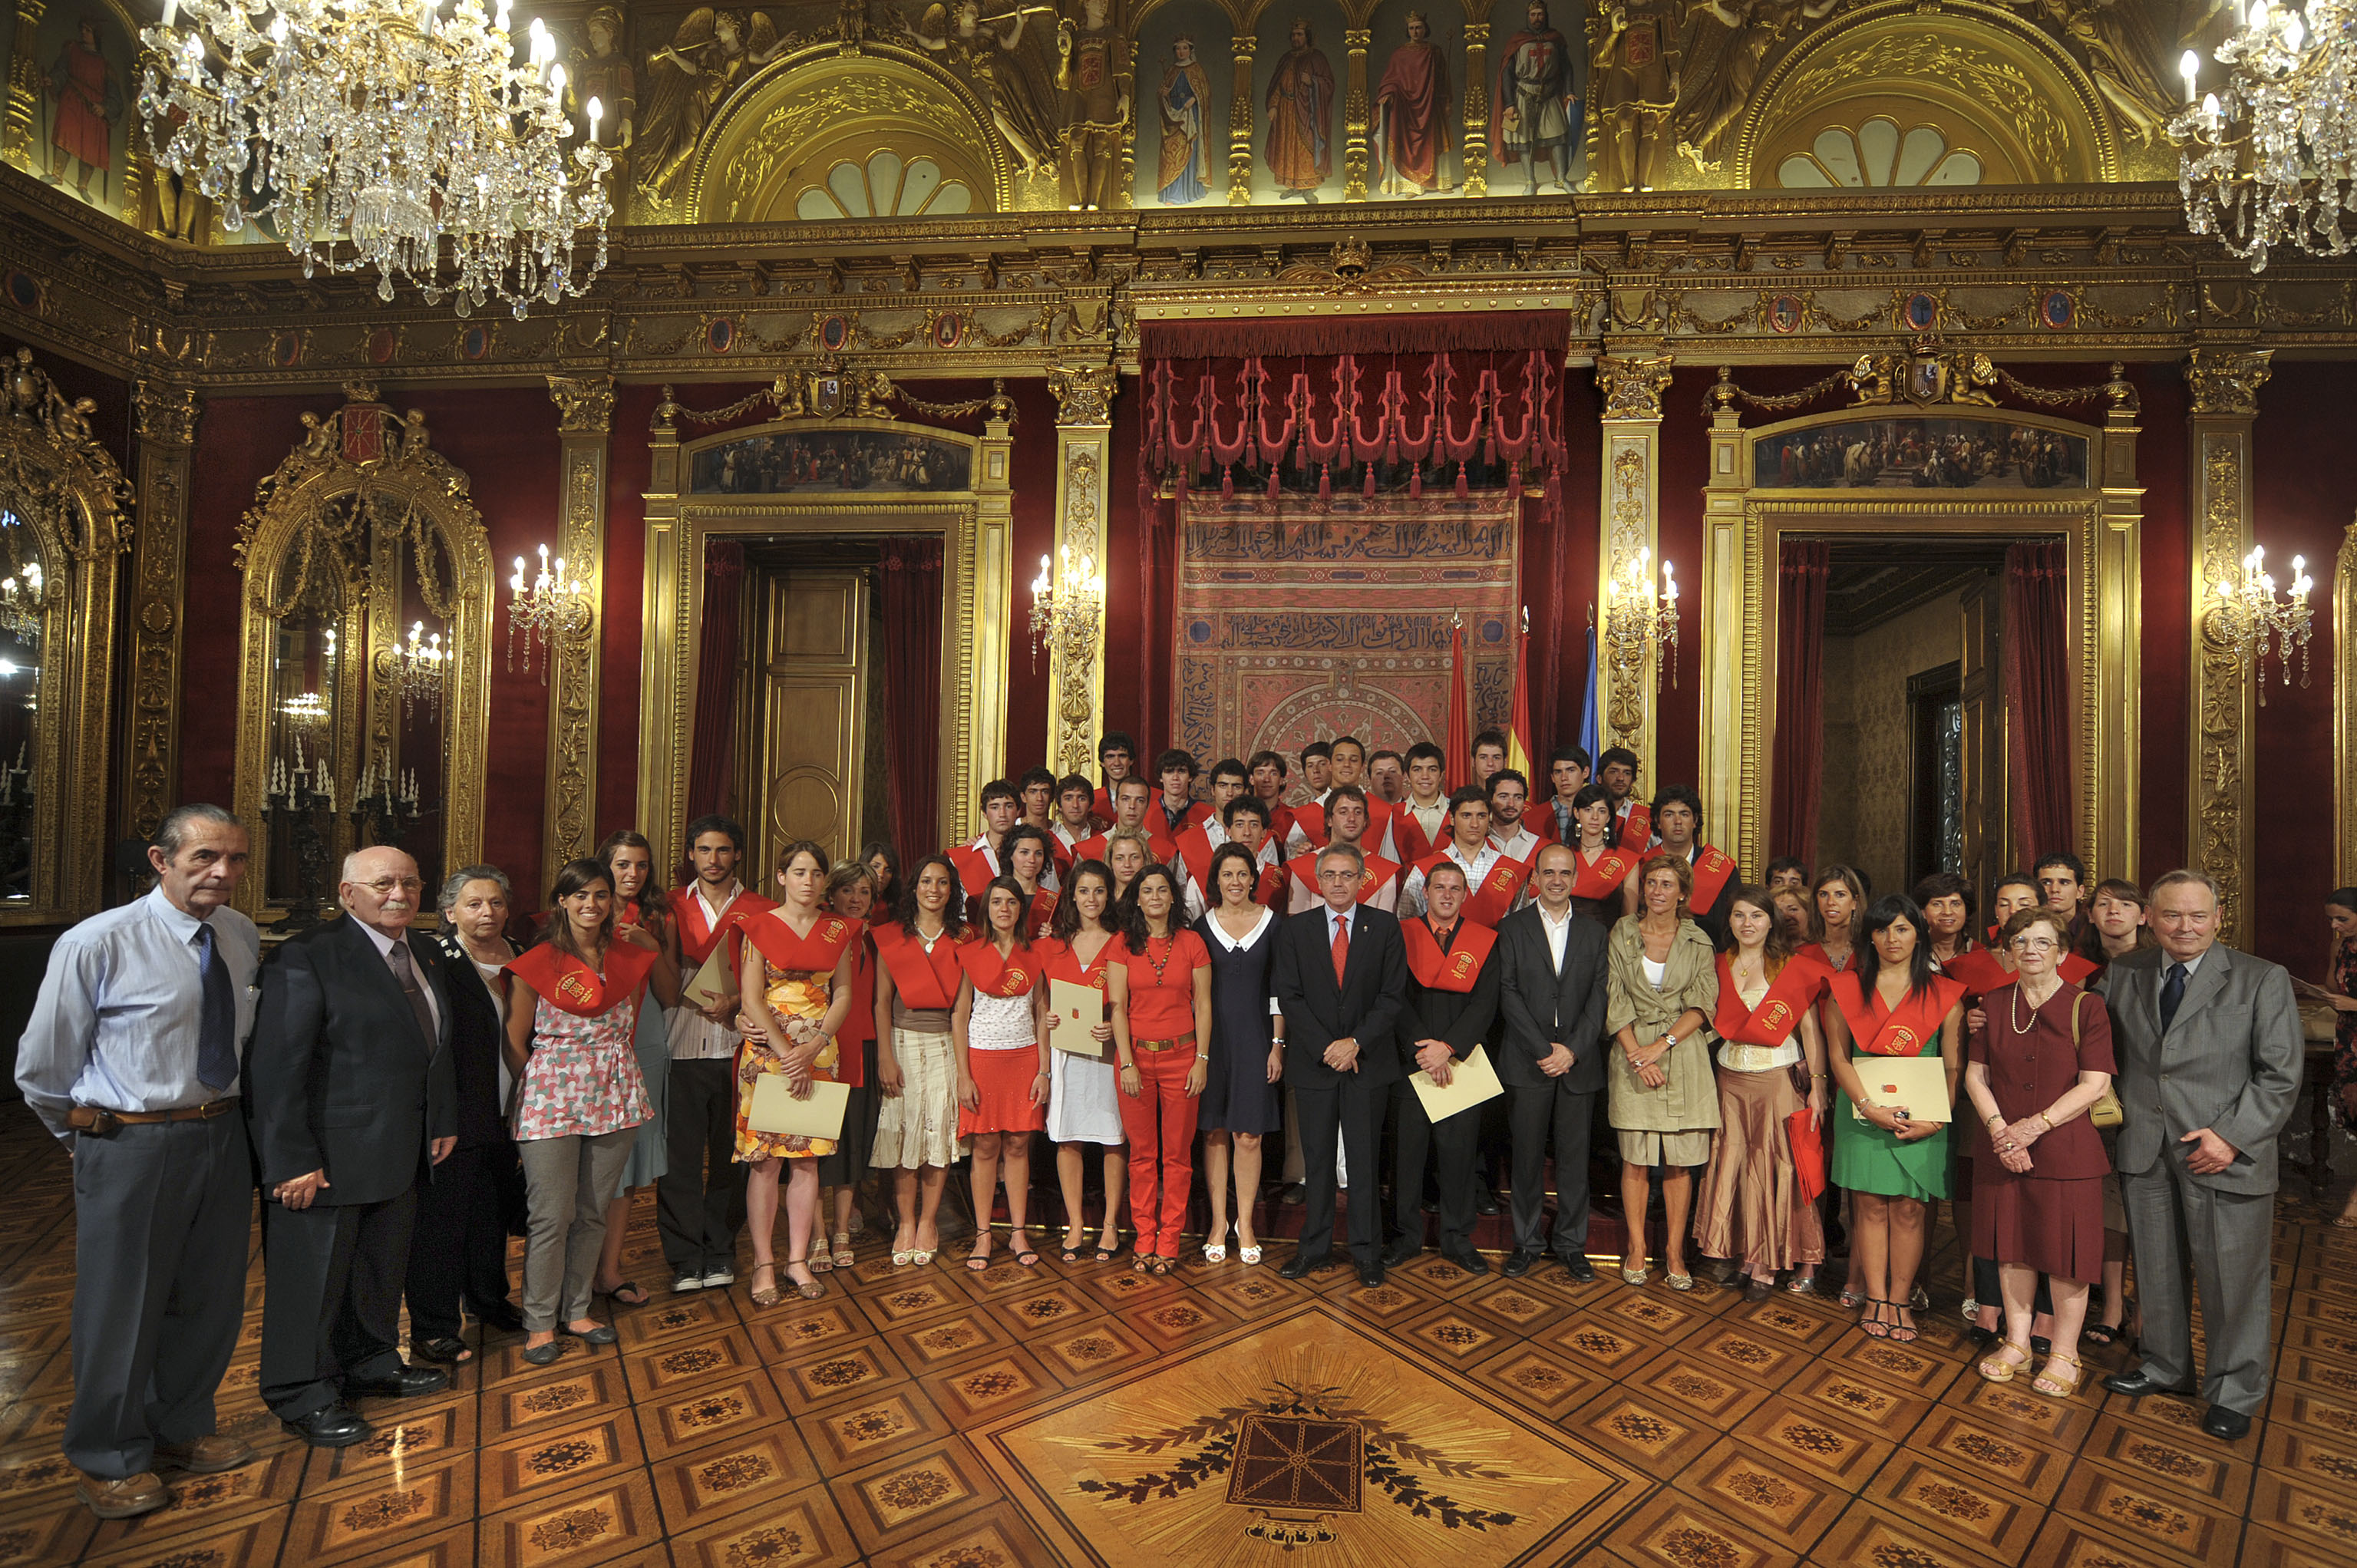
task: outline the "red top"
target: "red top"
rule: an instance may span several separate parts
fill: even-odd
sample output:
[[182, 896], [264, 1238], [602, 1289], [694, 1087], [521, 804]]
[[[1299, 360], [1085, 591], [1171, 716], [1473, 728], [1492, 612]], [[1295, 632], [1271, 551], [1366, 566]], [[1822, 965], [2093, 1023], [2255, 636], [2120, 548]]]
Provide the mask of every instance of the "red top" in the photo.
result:
[[1712, 1027], [1727, 1041], [1773, 1047], [1792, 1040], [1803, 1015], [1825, 984], [1831, 973], [1821, 961], [1803, 953], [1788, 960], [1770, 983], [1758, 1007], [1746, 1006], [1734, 982], [1730, 955], [1723, 953], [1717, 957], [1718, 997]]
[[1019, 942], [1005, 956], [986, 939], [957, 944], [956, 961], [977, 992], [1003, 999], [1010, 999], [1028, 993], [1039, 984], [1049, 952]]
[[606, 973], [601, 976], [580, 959], [544, 941], [505, 965], [506, 972], [522, 979], [543, 998], [560, 1010], [583, 1017], [599, 1017], [624, 1001], [636, 998], [645, 983], [659, 954], [628, 942], [610, 942], [605, 956]]
[[954, 1004], [962, 972], [956, 951], [963, 941], [939, 940], [929, 953], [920, 940], [909, 936], [898, 921], [884, 921], [873, 928], [878, 960], [894, 982], [895, 989], [910, 1011], [946, 1010]]
[[738, 922], [747, 938], [770, 965], [780, 971], [832, 973], [846, 950], [856, 944], [865, 929], [864, 923], [841, 916], [820, 912], [807, 936], [796, 936], [780, 912], [774, 911], [765, 917]]
[[1195, 1031], [1192, 977], [1196, 969], [1210, 967], [1209, 950], [1200, 934], [1182, 928], [1172, 938], [1149, 940], [1143, 956], [1130, 949], [1126, 938], [1118, 938], [1104, 950], [1124, 964], [1127, 974], [1130, 1032], [1132, 1040], [1169, 1040]]
[[[2007, 1122], [2038, 1115], [2076, 1085], [2079, 1071], [2117, 1072], [2108, 1012], [2102, 999], [2065, 983], [2037, 1009], [2029, 1009], [2015, 985], [2007, 983], [1984, 997], [1985, 1025], [1968, 1042], [1967, 1060], [1983, 1062], [1990, 1092]], [[2088, 1116], [2081, 1115], [2039, 1137], [2032, 1148], [2033, 1176], [2057, 1179], [2100, 1177], [2111, 1169], [2099, 1135]], [[2006, 1179], [1985, 1125], [1972, 1141], [1976, 1181]], [[2077, 1012], [2077, 1040], [2073, 1043], [2072, 1011]]]

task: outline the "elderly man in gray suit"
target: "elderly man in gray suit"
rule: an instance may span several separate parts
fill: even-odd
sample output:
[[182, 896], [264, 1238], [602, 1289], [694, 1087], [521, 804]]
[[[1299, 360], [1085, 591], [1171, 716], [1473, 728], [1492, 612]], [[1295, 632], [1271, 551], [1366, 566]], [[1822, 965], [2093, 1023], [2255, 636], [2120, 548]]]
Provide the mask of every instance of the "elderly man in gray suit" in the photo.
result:
[[2282, 967], [2217, 944], [2218, 887], [2205, 874], [2179, 870], [2162, 875], [2149, 890], [2149, 918], [2160, 947], [2115, 960], [2102, 983], [2113, 1017], [2124, 1121], [2115, 1155], [2136, 1254], [2143, 1315], [2142, 1361], [2135, 1370], [2105, 1378], [2105, 1387], [2125, 1396], [2191, 1392], [2193, 1369], [2186, 1278], [2190, 1262], [2205, 1316], [2204, 1432], [2229, 1442], [2245, 1436], [2267, 1393], [2271, 1317], [2271, 1249], [2279, 1134], [2295, 1108], [2302, 1068], [2302, 1035], [2290, 980]]

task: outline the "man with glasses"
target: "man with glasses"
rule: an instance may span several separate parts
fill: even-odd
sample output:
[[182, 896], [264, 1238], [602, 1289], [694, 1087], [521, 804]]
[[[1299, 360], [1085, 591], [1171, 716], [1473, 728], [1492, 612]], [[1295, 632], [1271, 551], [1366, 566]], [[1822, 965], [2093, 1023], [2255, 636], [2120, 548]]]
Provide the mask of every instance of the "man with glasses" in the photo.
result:
[[259, 1015], [248, 1059], [249, 1112], [265, 1201], [265, 1286], [259, 1392], [290, 1431], [318, 1447], [343, 1447], [367, 1439], [372, 1429], [347, 1402], [356, 1397], [409, 1397], [447, 1388], [447, 1372], [404, 1363], [399, 1348], [399, 1312], [419, 1184], [457, 1144], [457, 1080], [451, 1042], [452, 1004], [438, 945], [409, 931], [424, 894], [416, 863], [400, 849], [376, 845], [346, 857], [339, 893], [345, 918], [288, 940], [263, 970]]

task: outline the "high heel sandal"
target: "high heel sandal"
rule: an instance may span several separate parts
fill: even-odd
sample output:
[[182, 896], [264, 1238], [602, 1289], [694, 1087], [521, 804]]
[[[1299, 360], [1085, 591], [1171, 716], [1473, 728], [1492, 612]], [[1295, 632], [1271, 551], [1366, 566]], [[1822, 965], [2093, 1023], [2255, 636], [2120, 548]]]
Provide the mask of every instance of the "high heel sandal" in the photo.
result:
[[758, 1262], [753, 1265], [752, 1273], [757, 1277], [765, 1271], [769, 1273], [772, 1283], [766, 1287], [755, 1286], [749, 1288], [749, 1297], [757, 1307], [767, 1308], [778, 1305], [782, 1297], [775, 1283], [777, 1271], [774, 1262]]
[[1015, 1228], [1010, 1242], [1010, 1246], [1018, 1265], [1027, 1268], [1036, 1267], [1039, 1261], [1039, 1254], [1030, 1242], [1027, 1226], [1019, 1226]]
[[[2005, 1339], [1991, 1353], [1975, 1363], [1976, 1374], [1985, 1381], [2000, 1384], [2013, 1381], [2018, 1370], [2030, 1367], [2034, 1359], [2026, 1346]], [[2004, 1359], [2007, 1351], [2018, 1351], [2021, 1355], [2018, 1360]]]
[[1069, 1229], [1060, 1255], [1060, 1261], [1067, 1265], [1079, 1262], [1082, 1252], [1086, 1250], [1086, 1227]]
[[1916, 1310], [1913, 1306], [1896, 1303], [1885, 1303], [1893, 1309], [1894, 1320], [1889, 1326], [1889, 1337], [1892, 1342], [1903, 1344], [1914, 1342], [1918, 1337], [1919, 1332], [1916, 1326], [1897, 1321], [1897, 1315], [1903, 1311], [1910, 1312]]
[[975, 1239], [979, 1251], [971, 1253], [965, 1261], [965, 1266], [971, 1271], [978, 1273], [986, 1271], [990, 1266], [993, 1239], [986, 1229]]
[[1253, 1244], [1243, 1244], [1241, 1240], [1241, 1232], [1239, 1229], [1238, 1235], [1238, 1258], [1241, 1262], [1249, 1266], [1258, 1265], [1262, 1262], [1263, 1249], [1257, 1240]]
[[[2031, 1390], [2050, 1398], [2068, 1399], [2077, 1392], [2084, 1372], [2083, 1363], [2078, 1357], [2058, 1352], [2050, 1353], [2030, 1384]], [[2066, 1381], [2056, 1369], [2056, 1362], [2069, 1362], [2072, 1370]]]
[[1857, 1326], [1867, 1337], [1884, 1340], [1889, 1337], [1890, 1326], [1880, 1320], [1879, 1310], [1889, 1304], [1877, 1298], [1860, 1297], [1866, 1309], [1858, 1321]]
[[856, 1259], [852, 1244], [852, 1237], [849, 1231], [835, 1232], [832, 1239], [831, 1260], [833, 1266], [837, 1269], [849, 1269], [856, 1266]]
[[[797, 1294], [805, 1301], [813, 1301], [823, 1298], [827, 1293], [827, 1286], [814, 1278], [807, 1281], [797, 1281], [788, 1274], [787, 1283], [792, 1285]], [[816, 1273], [813, 1260], [806, 1258], [789, 1258], [786, 1262], [788, 1266], [801, 1262], [808, 1273]]]
[[1228, 1232], [1226, 1227], [1222, 1227], [1214, 1239], [1206, 1242], [1201, 1251], [1206, 1263], [1218, 1264], [1224, 1262], [1226, 1256], [1225, 1238]]

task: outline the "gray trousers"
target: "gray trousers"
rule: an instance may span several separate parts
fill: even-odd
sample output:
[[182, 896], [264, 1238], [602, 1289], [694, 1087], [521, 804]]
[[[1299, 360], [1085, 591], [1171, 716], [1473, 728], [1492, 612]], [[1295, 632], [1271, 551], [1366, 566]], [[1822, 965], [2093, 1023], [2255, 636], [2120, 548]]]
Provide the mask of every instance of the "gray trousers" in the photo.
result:
[[127, 1125], [104, 1137], [75, 1135], [72, 1164], [77, 1222], [76, 1276], [71, 1317], [72, 1402], [63, 1434], [63, 1454], [91, 1475], [115, 1480], [153, 1470], [155, 1443], [186, 1444], [216, 1432], [215, 1393], [233, 1352], [242, 1324], [253, 1188], [243, 1118], [231, 1113], [204, 1122]]
[[528, 1334], [544, 1331], [588, 1317], [595, 1273], [605, 1238], [607, 1208], [637, 1136], [636, 1126], [605, 1133], [518, 1141], [529, 1197], [529, 1230], [524, 1268], [522, 1316]]
[[2205, 1401], [2247, 1415], [2258, 1413], [2268, 1391], [2273, 1306], [2271, 1257], [2275, 1201], [2273, 1194], [2240, 1195], [2218, 1191], [2190, 1179], [2168, 1151], [2149, 1170], [2119, 1178], [2129, 1219], [2142, 1318], [2142, 1370], [2158, 1384], [2190, 1387], [2193, 1380], [2190, 1302], [2186, 1289], [2189, 1266], [2204, 1311], [2205, 1366], [2201, 1386]]
[[736, 1236], [746, 1221], [746, 1167], [734, 1160], [736, 1092], [734, 1058], [673, 1059], [669, 1069], [666, 1107], [667, 1169], [657, 1181], [659, 1230], [665, 1256], [674, 1276], [698, 1276], [735, 1268]]

